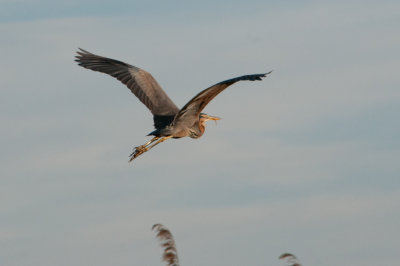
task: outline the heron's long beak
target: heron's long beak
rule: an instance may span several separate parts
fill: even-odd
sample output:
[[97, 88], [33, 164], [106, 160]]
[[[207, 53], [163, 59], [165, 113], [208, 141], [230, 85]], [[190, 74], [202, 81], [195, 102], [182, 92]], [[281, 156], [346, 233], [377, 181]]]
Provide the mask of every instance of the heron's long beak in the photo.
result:
[[218, 117], [214, 117], [212, 116], [206, 115], [206, 119], [205, 122], [209, 120], [214, 120], [216, 124], [216, 121], [222, 119]]
[[207, 116], [206, 120], [219, 120], [222, 118], [210, 116]]

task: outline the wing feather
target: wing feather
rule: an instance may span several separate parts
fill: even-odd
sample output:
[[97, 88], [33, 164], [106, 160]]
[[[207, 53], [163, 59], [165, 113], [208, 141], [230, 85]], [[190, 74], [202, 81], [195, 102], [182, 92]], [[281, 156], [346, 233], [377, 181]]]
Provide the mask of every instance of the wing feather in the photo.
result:
[[111, 75], [119, 80], [127, 86], [132, 92], [151, 112], [156, 117], [168, 117], [173, 116], [180, 110], [173, 102], [152, 76], [151, 74], [144, 70], [117, 60], [112, 59], [96, 55], [82, 49], [77, 52], [76, 61], [80, 66], [89, 69]]
[[252, 81], [261, 80], [273, 71], [270, 72], [262, 74], [258, 74], [246, 75], [227, 80], [218, 83], [204, 90], [199, 93], [194, 97], [180, 110], [175, 119], [176, 121], [185, 117], [198, 117], [200, 113], [211, 100], [215, 98], [218, 94], [231, 85], [239, 81], [246, 80]]

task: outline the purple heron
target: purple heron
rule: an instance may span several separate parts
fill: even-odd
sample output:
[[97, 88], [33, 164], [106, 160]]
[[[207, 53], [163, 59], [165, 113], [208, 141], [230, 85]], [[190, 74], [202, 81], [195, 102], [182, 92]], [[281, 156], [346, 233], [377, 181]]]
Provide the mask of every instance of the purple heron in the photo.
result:
[[107, 74], [116, 78], [126, 85], [132, 92], [151, 112], [153, 116], [155, 130], [149, 133], [148, 136], [154, 136], [151, 140], [144, 144], [134, 148], [129, 161], [131, 161], [160, 143], [170, 138], [180, 138], [185, 137], [198, 138], [202, 136], [205, 130], [205, 122], [211, 120], [218, 120], [221, 118], [210, 116], [201, 112], [212, 99], [229, 86], [239, 81], [246, 80], [251, 81], [260, 80], [271, 72], [260, 74], [245, 75], [220, 82], [202, 91], [189, 101], [183, 108], [179, 109], [164, 91], [150, 73], [144, 70], [120, 61], [96, 55], [82, 49], [78, 49], [75, 61], [82, 67]]

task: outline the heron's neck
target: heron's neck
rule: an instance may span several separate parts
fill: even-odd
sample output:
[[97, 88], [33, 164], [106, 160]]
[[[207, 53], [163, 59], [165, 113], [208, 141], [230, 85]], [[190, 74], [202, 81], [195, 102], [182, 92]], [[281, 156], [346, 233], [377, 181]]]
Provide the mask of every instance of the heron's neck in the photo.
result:
[[200, 136], [204, 134], [205, 130], [205, 122], [203, 121], [199, 121], [199, 124]]
[[205, 127], [204, 122], [200, 121], [199, 121], [198, 125], [193, 127], [189, 129], [189, 137], [194, 138], [198, 138], [202, 136], [205, 130]]

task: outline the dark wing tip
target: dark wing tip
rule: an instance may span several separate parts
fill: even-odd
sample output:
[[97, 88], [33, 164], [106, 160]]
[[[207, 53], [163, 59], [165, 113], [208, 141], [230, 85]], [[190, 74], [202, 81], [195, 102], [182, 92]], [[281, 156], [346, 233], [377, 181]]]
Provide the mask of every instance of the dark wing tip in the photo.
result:
[[273, 70], [270, 71], [266, 73], [260, 74], [247, 75], [251, 78], [254, 78], [252, 79], [248, 79], [253, 81], [256, 80], [263, 80], [261, 79], [272, 73]]
[[86, 54], [93, 54], [83, 49], [78, 47], [78, 49], [77, 54], [81, 55]]
[[263, 74], [264, 76], [262, 77], [264, 77], [272, 73], [273, 71], [274, 70], [270, 70], [269, 72]]
[[272, 70], [266, 73], [258, 74], [254, 74], [246, 75], [235, 78], [228, 80], [220, 82], [220, 84], [227, 83], [232, 83], [232, 84], [238, 81], [244, 80], [253, 81], [259, 80], [260, 81], [265, 77], [271, 73], [272, 73]]
[[77, 56], [76, 54], [75, 56], [75, 60], [73, 61], [80, 63], [81, 63], [81, 59], [82, 59], [84, 55], [89, 54], [90, 54], [89, 52], [81, 48], [77, 48], [80, 50], [76, 51]]
[[80, 66], [84, 66], [82, 64], [82, 59], [84, 59], [84, 57], [91, 56], [95, 56], [95, 55], [83, 49], [78, 47], [78, 51], [76, 51], [77, 55], [75, 55], [75, 59], [74, 61], [79, 63]]

